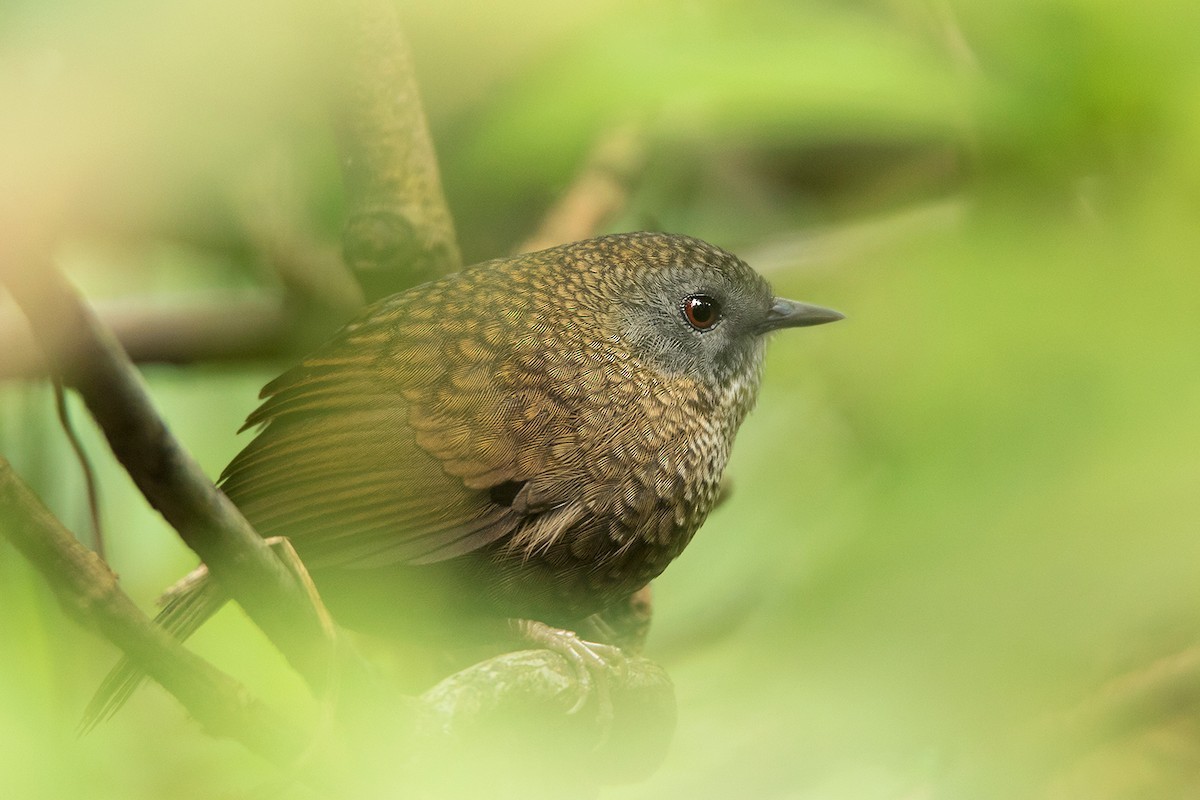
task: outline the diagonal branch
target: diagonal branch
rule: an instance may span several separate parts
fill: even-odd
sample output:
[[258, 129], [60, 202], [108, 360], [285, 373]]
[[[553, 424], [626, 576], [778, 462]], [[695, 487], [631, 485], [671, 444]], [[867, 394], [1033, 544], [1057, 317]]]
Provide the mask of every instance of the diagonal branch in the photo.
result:
[[298, 728], [280, 718], [254, 698], [240, 684], [187, 649], [147, 618], [120, 588], [116, 577], [102, 559], [82, 546], [18, 477], [7, 461], [0, 456], [0, 530], [45, 578], [68, 613], [121, 648], [131, 660], [174, 695], [211, 734], [232, 737], [260, 756], [277, 763], [290, 763], [302, 752], [307, 742]]
[[334, 639], [301, 583], [276, 557], [231, 502], [211, 482], [191, 456], [177, 442], [155, 410], [135, 367], [111, 335], [55, 270], [43, 263], [32, 269], [19, 269], [10, 264], [1, 264], [0, 274], [29, 320], [34, 333], [63, 382], [77, 390], [106, 437], [114, 453], [152, 506], [158, 510], [208, 566], [227, 592], [238, 601], [317, 693], [329, 687], [335, 656], [350, 679], [358, 679], [361, 668]]
[[515, 252], [526, 253], [595, 236], [627, 206], [632, 187], [643, 167], [646, 155], [646, 145], [642, 131], [635, 124], [625, 124], [609, 131], [598, 141], [575, 179], [544, 217], [537, 230], [520, 244]]

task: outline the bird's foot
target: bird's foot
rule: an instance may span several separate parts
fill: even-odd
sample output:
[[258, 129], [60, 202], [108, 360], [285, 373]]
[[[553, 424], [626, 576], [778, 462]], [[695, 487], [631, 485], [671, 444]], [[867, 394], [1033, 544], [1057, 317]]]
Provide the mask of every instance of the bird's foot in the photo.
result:
[[584, 708], [592, 696], [596, 698], [599, 718], [605, 730], [611, 722], [613, 714], [611, 691], [611, 680], [614, 674], [620, 676], [624, 674], [626, 666], [626, 657], [618, 647], [584, 640], [575, 632], [551, 626], [535, 620], [515, 619], [510, 621], [514, 633], [523, 641], [562, 655], [572, 667], [577, 679], [578, 695], [568, 714], [575, 714]]

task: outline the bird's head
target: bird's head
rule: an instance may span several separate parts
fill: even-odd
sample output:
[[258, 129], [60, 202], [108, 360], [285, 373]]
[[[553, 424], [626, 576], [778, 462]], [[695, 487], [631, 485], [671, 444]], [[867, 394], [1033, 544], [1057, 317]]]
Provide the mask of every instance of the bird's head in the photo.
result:
[[654, 365], [669, 374], [687, 376], [716, 391], [734, 384], [746, 384], [756, 388], [766, 335], [778, 329], [818, 325], [842, 319], [843, 315], [833, 310], [774, 296], [768, 283], [742, 260], [723, 250], [691, 237], [653, 233], [632, 233], [591, 240], [607, 264], [621, 265], [605, 269], [605, 293], [610, 294], [616, 321], [612, 335], [626, 341], [638, 359]]

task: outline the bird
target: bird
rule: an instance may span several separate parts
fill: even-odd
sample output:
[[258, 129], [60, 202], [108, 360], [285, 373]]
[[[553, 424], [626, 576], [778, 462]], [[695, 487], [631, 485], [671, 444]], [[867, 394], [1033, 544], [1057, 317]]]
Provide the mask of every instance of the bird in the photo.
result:
[[[757, 399], [767, 335], [781, 329], [825, 324], [844, 318], [838, 311], [774, 296], [768, 282], [737, 256], [698, 239], [676, 234], [639, 232], [609, 235], [483, 263], [377, 301], [323, 345], [263, 388], [260, 405], [242, 426], [259, 432], [225, 469], [218, 484], [262, 536], [287, 538], [337, 621], [351, 628], [400, 637], [495, 620], [522, 620], [528, 638], [593, 653], [572, 631], [586, 618], [628, 597], [660, 574], [687, 546], [716, 502], [735, 434]], [[189, 635], [227, 599], [202, 568], [169, 592], [158, 621], [182, 639]], [[85, 713], [85, 720], [105, 718], [124, 702], [142, 677], [127, 663], [115, 669]]]

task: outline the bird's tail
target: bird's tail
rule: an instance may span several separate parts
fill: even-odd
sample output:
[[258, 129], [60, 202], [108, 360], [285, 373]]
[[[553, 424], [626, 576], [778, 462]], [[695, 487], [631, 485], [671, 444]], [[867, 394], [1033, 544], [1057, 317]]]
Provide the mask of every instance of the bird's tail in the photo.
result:
[[[211, 579], [205, 566], [201, 566], [166, 591], [162, 599], [162, 608], [154, 621], [180, 641], [185, 640], [224, 605], [228, 598]], [[122, 658], [107, 675], [85, 710], [79, 726], [80, 734], [86, 733], [118, 711], [148, 676], [127, 658]]]

